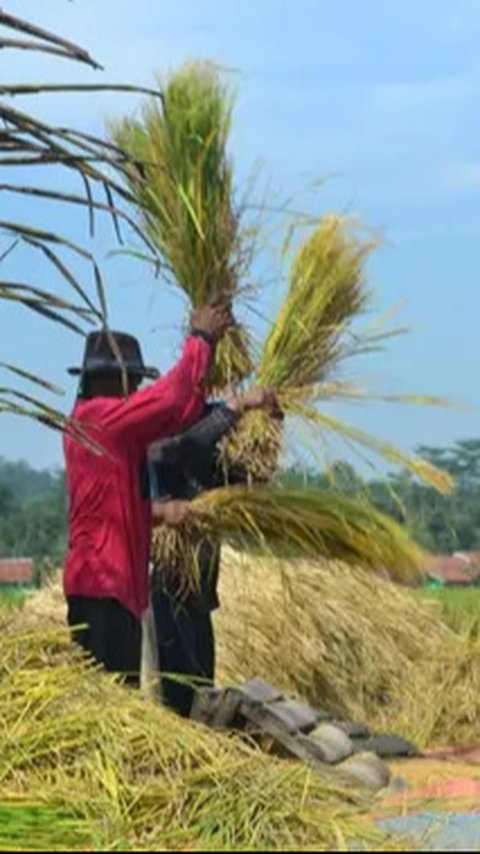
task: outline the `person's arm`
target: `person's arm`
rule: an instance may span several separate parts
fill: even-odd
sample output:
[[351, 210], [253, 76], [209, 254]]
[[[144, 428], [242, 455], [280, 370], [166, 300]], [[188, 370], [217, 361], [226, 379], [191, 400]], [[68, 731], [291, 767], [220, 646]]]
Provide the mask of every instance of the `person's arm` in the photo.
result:
[[187, 339], [180, 360], [168, 374], [146, 389], [138, 391], [126, 398], [112, 401], [98, 426], [129, 441], [136, 441], [147, 445], [162, 436], [168, 436], [185, 428], [198, 417], [205, 402], [205, 384], [215, 343], [221, 338], [231, 324], [231, 314], [227, 308], [207, 306], [197, 312], [194, 324], [194, 330]]
[[151, 446], [149, 454], [151, 461], [161, 463], [166, 459], [171, 460], [184, 453], [193, 454], [201, 454], [210, 450], [236, 427], [244, 414], [249, 411], [264, 409], [274, 410], [277, 406], [276, 397], [272, 391], [264, 389], [254, 389], [239, 396], [230, 398], [224, 403], [213, 407], [210, 413], [182, 433], [168, 440], [168, 443], [160, 442]]
[[[262, 409], [275, 411], [278, 406], [274, 393], [264, 389], [254, 389], [239, 396], [230, 398], [224, 403], [213, 407], [210, 413], [186, 430], [166, 440], [151, 445], [149, 451], [149, 460], [155, 471], [160, 472], [163, 467], [184, 467], [198, 459], [206, 459], [214, 450], [220, 441], [236, 427], [245, 412]], [[243, 473], [237, 477], [228, 478], [230, 483], [245, 483], [248, 475]]]
[[128, 397], [112, 401], [98, 427], [127, 439], [137, 441], [147, 444], [160, 436], [167, 436], [186, 427], [199, 415], [205, 400], [205, 381], [210, 364], [212, 348], [210, 344], [202, 338], [191, 336], [186, 341], [181, 358], [169, 373], [148, 387], [133, 393]]
[[173, 437], [164, 442], [154, 443], [149, 450], [149, 461], [158, 466], [166, 463], [179, 462], [186, 457], [189, 459], [193, 456], [202, 454], [209, 451], [238, 424], [241, 413], [236, 409], [223, 404], [214, 407], [210, 413], [180, 434]]

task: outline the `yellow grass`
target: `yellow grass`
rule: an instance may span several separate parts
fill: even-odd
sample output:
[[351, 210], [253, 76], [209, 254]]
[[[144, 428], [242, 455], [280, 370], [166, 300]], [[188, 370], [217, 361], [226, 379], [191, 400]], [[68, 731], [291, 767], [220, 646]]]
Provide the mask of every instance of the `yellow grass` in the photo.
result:
[[[60, 628], [64, 620], [63, 598], [58, 584], [29, 599], [21, 612], [0, 618], [0, 850], [41, 850], [347, 850], [407, 850], [404, 841], [383, 839], [373, 830], [368, 815], [379, 810], [368, 799], [342, 787], [337, 777], [319, 777], [295, 763], [279, 762], [238, 739], [211, 732], [177, 718], [115, 684], [112, 679], [85, 664]], [[217, 615], [220, 681], [224, 684], [260, 674], [287, 692], [297, 694], [337, 715], [360, 719], [379, 729], [395, 730], [417, 740], [420, 745], [470, 743], [480, 740], [479, 644], [448, 629], [437, 608], [417, 602], [410, 592], [383, 580], [334, 564], [315, 567], [304, 561], [284, 562], [279, 570], [270, 558], [249, 558], [225, 548], [222, 567], [221, 608]]]
[[[370, 574], [334, 563], [313, 566], [307, 561], [284, 561], [258, 556], [246, 556], [227, 548], [223, 550], [220, 597], [222, 605], [216, 616], [218, 646], [219, 684], [230, 684], [259, 674], [285, 690], [342, 717], [359, 719], [381, 730], [395, 731], [414, 740], [422, 747], [476, 744], [480, 742], [480, 641], [475, 633], [469, 636], [467, 619], [464, 630], [453, 631], [443, 620], [441, 605], [422, 601], [409, 590]], [[64, 604], [59, 586], [30, 599], [21, 613], [21, 628], [31, 631], [61, 626], [64, 621]]]

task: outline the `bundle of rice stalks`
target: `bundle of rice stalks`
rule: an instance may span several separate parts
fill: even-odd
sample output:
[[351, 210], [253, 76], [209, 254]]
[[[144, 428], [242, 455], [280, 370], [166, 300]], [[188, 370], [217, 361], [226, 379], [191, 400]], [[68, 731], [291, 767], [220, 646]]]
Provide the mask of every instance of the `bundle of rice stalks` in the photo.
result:
[[326, 380], [332, 370], [337, 370], [341, 359], [359, 350], [353, 336], [348, 337], [352, 323], [367, 305], [367, 296], [363, 264], [376, 244], [358, 238], [347, 220], [334, 216], [328, 216], [323, 219], [315, 230], [299, 249], [292, 263], [289, 290], [264, 345], [256, 377], [260, 385], [271, 386], [284, 392], [290, 389], [310, 397], [316, 384]]
[[161, 529], [154, 537], [154, 557], [158, 566], [173, 570], [180, 584], [187, 588], [198, 585], [198, 551], [203, 541], [221, 542], [249, 549], [264, 550], [284, 556], [308, 556], [330, 560], [342, 560], [345, 564], [387, 574], [391, 578], [405, 582], [418, 581], [421, 576], [420, 565], [421, 552], [410, 540], [406, 530], [370, 506], [367, 502], [350, 498], [324, 490], [290, 490], [271, 487], [228, 487], [208, 492], [195, 499], [193, 504], [197, 517], [194, 529], [183, 531]]
[[228, 471], [237, 467], [244, 471], [250, 484], [272, 482], [279, 468], [285, 437], [285, 431], [284, 424], [278, 420], [274, 420], [265, 411], [253, 411], [245, 414], [237, 427], [221, 445], [220, 458], [228, 483]]
[[[317, 384], [323, 383], [333, 369], [337, 369], [342, 358], [356, 351], [355, 339], [346, 337], [352, 322], [366, 305], [367, 299], [363, 269], [364, 262], [373, 247], [372, 241], [362, 241], [355, 236], [348, 221], [334, 216], [324, 218], [312, 234], [302, 244], [293, 261], [289, 289], [265, 342], [256, 374], [256, 381], [260, 386], [275, 388], [285, 413], [296, 414], [299, 404], [316, 397]], [[264, 477], [277, 466], [281, 446], [279, 425], [272, 425], [264, 413], [251, 413], [225, 446], [225, 458], [232, 463], [242, 462], [254, 478]]]
[[[316, 448], [320, 437], [335, 434], [350, 444], [358, 444], [407, 469], [442, 492], [449, 492], [452, 487], [451, 478], [428, 463], [411, 457], [395, 447], [318, 410], [318, 404], [337, 399], [368, 399], [356, 387], [340, 381], [336, 375], [345, 359], [376, 348], [386, 335], [378, 332], [360, 335], [353, 326], [369, 302], [364, 265], [377, 243], [370, 237], [362, 237], [350, 220], [331, 215], [324, 218], [300, 247], [292, 263], [289, 289], [264, 344], [254, 381], [261, 387], [271, 387], [276, 390], [280, 405], [286, 414], [301, 419], [310, 427]], [[252, 480], [270, 478], [278, 465], [283, 437], [281, 428], [264, 413], [249, 413], [223, 448], [225, 465], [240, 464], [248, 471]], [[444, 401], [425, 396], [409, 396], [403, 402], [444, 406]], [[386, 399], [402, 402], [402, 397]]]
[[[154, 100], [146, 106], [141, 120], [126, 119], [112, 128], [113, 139], [141, 164], [141, 168], [132, 167], [129, 174], [130, 189], [140, 203], [146, 232], [158, 250], [167, 272], [188, 296], [192, 305], [197, 308], [217, 299], [231, 302], [239, 293], [241, 281], [250, 261], [251, 253], [250, 238], [242, 227], [240, 211], [235, 207], [232, 168], [227, 150], [231, 121], [233, 101], [216, 68], [212, 64], [196, 62], [186, 65], [169, 79], [163, 90], [162, 107]], [[212, 386], [222, 388], [250, 374], [252, 367], [246, 334], [237, 326], [218, 348]]]
[[480, 645], [478, 639], [457, 635], [446, 626], [438, 608], [418, 601], [411, 592], [380, 578], [333, 563], [316, 565], [303, 561], [283, 562], [281, 570], [272, 559], [242, 556], [229, 551], [224, 555], [221, 586], [221, 607], [217, 617], [219, 649], [219, 681], [224, 683], [259, 675], [339, 717], [361, 720], [380, 730], [393, 731], [413, 739], [420, 746], [479, 743], [480, 739]]
[[[67, 634], [25, 634], [19, 624], [3, 620], [0, 629], [0, 817], [9, 822], [0, 831], [0, 850], [19, 850], [331, 850], [359, 845], [362, 850], [387, 845], [362, 815], [370, 806], [364, 798], [338, 785], [334, 778], [317, 776], [298, 764], [277, 761], [236, 738], [218, 734], [185, 721], [149, 703], [86, 664], [67, 639]], [[64, 832], [61, 849], [59, 845], [60, 829]]]

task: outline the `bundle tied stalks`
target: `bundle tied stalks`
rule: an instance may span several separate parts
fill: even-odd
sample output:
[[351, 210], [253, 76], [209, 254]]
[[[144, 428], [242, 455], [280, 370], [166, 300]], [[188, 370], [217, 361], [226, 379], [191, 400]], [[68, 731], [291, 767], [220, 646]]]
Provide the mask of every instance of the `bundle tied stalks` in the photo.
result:
[[199, 580], [199, 550], [203, 542], [220, 542], [252, 550], [263, 549], [275, 554], [292, 557], [307, 556], [330, 560], [334, 559], [378, 573], [383, 572], [393, 579], [404, 582], [417, 582], [421, 577], [420, 566], [421, 552], [410, 540], [406, 531], [362, 500], [351, 499], [335, 493], [318, 490], [297, 491], [270, 487], [228, 487], [209, 492], [194, 500], [193, 504], [197, 514], [196, 524], [191, 530], [171, 531], [166, 537], [161, 529], [154, 542], [154, 556], [159, 567], [172, 568], [184, 589], [197, 590]]
[[[227, 483], [229, 469], [238, 467], [245, 472], [249, 485], [271, 482], [277, 471], [280, 463], [284, 439], [284, 426], [282, 422], [272, 419], [270, 415], [264, 411], [253, 411], [245, 414], [237, 427], [223, 442], [220, 449], [220, 460]], [[279, 404], [283, 405], [282, 399], [279, 394]]]
[[[250, 261], [252, 236], [242, 226], [241, 213], [235, 206], [232, 165], [227, 150], [232, 116], [233, 100], [215, 67], [210, 63], [192, 62], [170, 77], [162, 91], [162, 106], [152, 100], [145, 108], [141, 119], [126, 119], [112, 127], [112, 138], [142, 166], [129, 170], [130, 189], [140, 203], [144, 228], [156, 248], [169, 275], [188, 297], [192, 306], [196, 309], [216, 300], [233, 301], [241, 290], [241, 281]], [[238, 325], [217, 348], [215, 368], [210, 379], [213, 388], [222, 388], [248, 375], [252, 369], [247, 334]]]
[[[264, 345], [256, 375], [256, 382], [259, 386], [276, 388], [284, 412], [297, 415], [301, 405], [316, 397], [318, 388], [340, 364], [341, 360], [357, 351], [353, 337], [348, 337], [351, 323], [366, 306], [367, 296], [363, 267], [366, 259], [375, 246], [373, 240], [362, 240], [353, 232], [353, 226], [349, 221], [332, 215], [325, 217], [300, 247], [294, 258], [291, 270], [289, 289]], [[270, 424], [268, 416], [255, 413], [245, 419], [239, 429], [225, 446], [226, 458], [238, 463], [241, 459], [253, 477], [264, 476], [266, 471], [274, 470], [278, 460], [281, 444], [278, 427]]]
[[[387, 334], [358, 334], [353, 327], [354, 322], [368, 305], [365, 271], [365, 262], [378, 243], [371, 237], [362, 235], [351, 220], [331, 215], [323, 218], [318, 226], [299, 248], [292, 265], [289, 290], [264, 345], [255, 380], [260, 387], [271, 387], [277, 390], [279, 403], [286, 415], [297, 417], [311, 430], [317, 445], [319, 436], [331, 434], [343, 439], [350, 445], [359, 445], [397, 465], [403, 466], [414, 475], [444, 494], [452, 491], [453, 485], [451, 477], [426, 461], [413, 457], [396, 447], [323, 412], [320, 405], [327, 400], [368, 399], [356, 387], [341, 381], [336, 374], [346, 359], [378, 347]], [[224, 446], [225, 465], [240, 463], [250, 474], [252, 480], [270, 478], [279, 462], [283, 436], [278, 424], [273, 423], [266, 413], [249, 413]], [[439, 406], [447, 403], [428, 396], [409, 395], [404, 397], [378, 397], [382, 400]]]
[[332, 370], [338, 369], [339, 361], [356, 349], [353, 343], [346, 335], [352, 322], [367, 305], [368, 296], [365, 285], [364, 262], [376, 244], [371, 240], [361, 240], [353, 231], [350, 221], [332, 215], [324, 218], [315, 230], [300, 247], [293, 261], [290, 280], [290, 288], [264, 346], [257, 374], [259, 383], [283, 390], [302, 391], [307, 397], [316, 383], [324, 382]]

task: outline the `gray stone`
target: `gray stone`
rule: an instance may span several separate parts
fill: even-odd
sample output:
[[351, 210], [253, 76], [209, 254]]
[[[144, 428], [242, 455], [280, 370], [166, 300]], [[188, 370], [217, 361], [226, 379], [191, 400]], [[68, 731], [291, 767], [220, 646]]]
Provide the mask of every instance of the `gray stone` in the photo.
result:
[[353, 722], [347, 722], [332, 720], [331, 723], [340, 729], [352, 740], [363, 739], [367, 739], [372, 738], [373, 734], [370, 728], [364, 724]]
[[388, 765], [378, 758], [375, 754], [360, 754], [349, 759], [340, 765], [338, 770], [344, 778], [354, 785], [374, 791], [379, 791], [388, 787], [391, 781], [391, 773]]
[[419, 756], [419, 751], [413, 744], [400, 737], [393, 735], [376, 735], [366, 739], [360, 739], [354, 743], [356, 752], [373, 753], [382, 758], [387, 758], [391, 759], [398, 758], [410, 758]]
[[241, 707], [244, 700], [244, 695], [242, 691], [233, 688], [227, 689], [223, 692], [223, 696], [210, 720], [210, 725], [216, 728], [242, 729], [244, 725], [244, 720], [241, 715]]
[[333, 773], [312, 748], [312, 743], [308, 744], [308, 738], [302, 734], [289, 732], [282, 718], [274, 713], [275, 704], [271, 705], [255, 702], [248, 699], [242, 703], [241, 712], [247, 722], [248, 731], [263, 743], [267, 740], [271, 740], [270, 752], [274, 752], [277, 756], [294, 757], [309, 764], [317, 771], [323, 775]]
[[284, 700], [283, 694], [277, 689], [261, 678], [254, 678], [245, 683], [241, 689], [250, 699], [260, 702], [268, 704]]
[[314, 706], [318, 719], [318, 723], [332, 723], [335, 725], [337, 725], [332, 714], [324, 710]]
[[322, 760], [325, 764], [333, 765], [337, 764], [352, 756], [354, 751], [352, 742], [345, 733], [338, 727], [328, 723], [323, 723], [314, 730], [308, 737], [308, 741], [311, 742], [318, 758]]
[[209, 725], [213, 716], [218, 709], [224, 697], [225, 691], [221, 689], [207, 688], [196, 689], [190, 717], [195, 722]]
[[235, 689], [223, 689], [201, 688], [196, 691], [190, 718], [196, 722], [215, 728], [243, 728], [244, 721], [237, 715], [243, 699], [243, 694]]
[[293, 700], [288, 700], [271, 703], [267, 707], [270, 714], [291, 734], [298, 732], [307, 733], [315, 729], [319, 722], [319, 717], [317, 712], [309, 706]]

